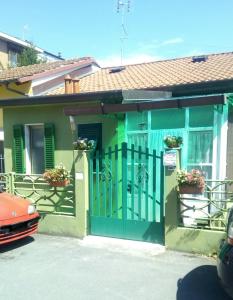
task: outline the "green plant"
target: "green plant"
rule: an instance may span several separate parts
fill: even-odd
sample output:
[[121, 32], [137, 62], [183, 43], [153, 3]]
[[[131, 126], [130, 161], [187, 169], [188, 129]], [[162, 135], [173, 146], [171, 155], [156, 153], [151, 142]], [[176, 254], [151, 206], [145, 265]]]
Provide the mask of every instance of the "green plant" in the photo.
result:
[[35, 46], [31, 43], [29, 47], [24, 48], [22, 52], [19, 55], [18, 53], [18, 57], [17, 62], [18, 60], [17, 67], [30, 65], [44, 63], [47, 61], [44, 59], [42, 59], [38, 57], [38, 53], [35, 48]]
[[43, 175], [43, 177], [48, 183], [61, 182], [62, 182], [68, 179], [69, 175], [69, 173], [66, 169], [62, 164], [59, 165], [55, 167], [56, 168], [46, 170]]
[[86, 138], [79, 137], [76, 142], [73, 143], [75, 151], [76, 150], [92, 150], [96, 148], [96, 141], [92, 140], [89, 140]]
[[181, 170], [177, 172], [177, 177], [178, 185], [181, 186], [187, 185], [191, 186], [195, 186], [199, 188], [204, 188], [205, 184], [205, 180], [203, 175], [201, 171], [196, 169], [194, 169], [189, 172], [188, 172], [185, 170]]
[[183, 138], [180, 136], [166, 136], [164, 139], [164, 141], [165, 145], [169, 148], [178, 148], [182, 145], [183, 141]]

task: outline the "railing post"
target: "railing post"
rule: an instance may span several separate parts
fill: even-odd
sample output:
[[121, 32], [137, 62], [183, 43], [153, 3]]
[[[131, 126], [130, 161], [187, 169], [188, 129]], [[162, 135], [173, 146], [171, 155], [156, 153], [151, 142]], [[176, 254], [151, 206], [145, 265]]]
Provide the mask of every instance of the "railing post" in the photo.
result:
[[15, 172], [10, 172], [9, 175], [9, 193], [14, 194], [14, 188], [15, 176]]
[[165, 216], [164, 209], [165, 211], [164, 202], [164, 167], [163, 162], [164, 154], [162, 150], [160, 153], [161, 158], [160, 165], [160, 181], [161, 179], [160, 186], [160, 215], [161, 221], [164, 227], [165, 220]]
[[77, 236], [81, 238], [86, 236], [88, 233], [89, 204], [89, 170], [88, 163], [90, 151], [74, 150], [74, 159], [75, 181], [75, 214], [77, 226]]
[[122, 216], [123, 220], [126, 220], [127, 218], [127, 143], [122, 143]]
[[175, 239], [174, 234], [175, 236], [175, 229], [178, 227], [179, 223], [179, 211], [177, 195], [177, 172], [180, 168], [180, 150], [175, 150], [176, 152], [176, 167], [174, 168], [165, 167], [164, 195], [165, 203], [165, 245], [169, 247], [170, 247], [171, 244], [172, 246]]

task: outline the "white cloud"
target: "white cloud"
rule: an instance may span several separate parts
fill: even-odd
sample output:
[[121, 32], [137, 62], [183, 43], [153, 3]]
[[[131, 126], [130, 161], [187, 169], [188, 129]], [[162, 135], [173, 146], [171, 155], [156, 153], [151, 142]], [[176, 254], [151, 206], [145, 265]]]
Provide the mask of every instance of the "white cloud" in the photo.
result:
[[[156, 51], [154, 50], [163, 47], [168, 47], [176, 44], [180, 44], [184, 42], [183, 38], [179, 37], [176, 37], [162, 41], [158, 41], [160, 40], [153, 39], [148, 42], [140, 42], [137, 46], [137, 52], [126, 55], [123, 60], [123, 65], [141, 63], [154, 61], [164, 59], [162, 58], [165, 58], [155, 54], [152, 53]], [[115, 54], [103, 58], [97, 59], [97, 61], [100, 65], [102, 67], [117, 66], [121, 65], [121, 62], [120, 55]]]
[[167, 40], [161, 41], [156, 40], [152, 40], [149, 42], [148, 43], [144, 42], [140, 42], [138, 45], [140, 51], [145, 52], [156, 49], [167, 46], [183, 43], [184, 42], [183, 38], [179, 37], [175, 37]]
[[[134, 53], [123, 58], [123, 65], [132, 64], [142, 63], [154, 61], [163, 59], [161, 58], [163, 57], [141, 53], [142, 54]], [[97, 61], [101, 67], [107, 67], [120, 66], [121, 64], [121, 60], [120, 55], [113, 55], [101, 59], [97, 59]]]
[[174, 38], [167, 40], [166, 40], [162, 42], [161, 42], [160, 46], [172, 45], [182, 43], [185, 41], [180, 37], [176, 37], [178, 38]]

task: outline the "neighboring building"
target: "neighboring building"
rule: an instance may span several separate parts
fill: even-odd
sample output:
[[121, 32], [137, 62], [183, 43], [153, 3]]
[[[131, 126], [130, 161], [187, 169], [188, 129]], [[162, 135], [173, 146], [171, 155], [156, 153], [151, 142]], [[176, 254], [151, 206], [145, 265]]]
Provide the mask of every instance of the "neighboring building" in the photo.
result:
[[0, 99], [6, 99], [20, 97], [24, 96], [27, 97], [35, 96], [49, 93], [49, 91], [54, 89], [58, 87], [62, 84], [64, 84], [64, 80], [65, 76], [70, 75], [70, 77], [78, 79], [91, 74], [99, 69], [99, 66], [93, 58], [89, 57], [84, 57], [80, 58], [74, 59], [56, 61], [45, 63], [38, 64], [19, 67], [6, 70], [0, 72]]
[[[16, 67], [18, 59], [17, 61], [18, 56], [22, 51], [24, 48], [29, 47], [31, 46], [30, 42], [19, 39], [20, 38], [13, 37], [9, 35], [2, 32], [0, 32], [0, 70], [2, 66], [2, 68], [5, 69], [9, 67]], [[48, 62], [52, 61], [63, 60], [63, 59], [60, 54], [56, 55], [36, 46], [35, 49], [38, 53], [38, 57], [47, 61]]]

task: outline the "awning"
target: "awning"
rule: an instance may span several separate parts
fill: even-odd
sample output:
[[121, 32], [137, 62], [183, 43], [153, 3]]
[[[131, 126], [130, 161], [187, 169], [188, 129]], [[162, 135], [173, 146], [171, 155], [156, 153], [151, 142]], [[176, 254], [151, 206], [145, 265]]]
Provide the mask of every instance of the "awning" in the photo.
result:
[[70, 107], [64, 109], [64, 113], [68, 116], [85, 115], [111, 114], [118, 113], [124, 113], [132, 111], [142, 111], [158, 109], [179, 108], [189, 107], [196, 106], [210, 105], [225, 104], [225, 99], [224, 95], [208, 95], [210, 96], [190, 97], [186, 97], [170, 99], [158, 100], [152, 101], [148, 101], [133, 103], [120, 103], [116, 104], [100, 103], [83, 107]]

